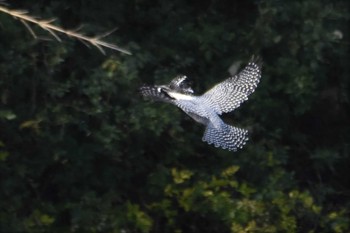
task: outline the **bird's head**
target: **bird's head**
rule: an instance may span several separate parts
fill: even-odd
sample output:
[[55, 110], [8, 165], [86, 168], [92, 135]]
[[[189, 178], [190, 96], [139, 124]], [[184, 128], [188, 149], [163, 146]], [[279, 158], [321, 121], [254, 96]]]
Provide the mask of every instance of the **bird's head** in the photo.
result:
[[194, 92], [186, 80], [188, 78], [185, 76], [177, 76], [167, 85], [144, 86], [143, 85], [140, 89], [141, 94], [145, 97], [150, 99], [163, 101], [167, 102], [169, 101], [182, 99], [183, 100], [189, 100], [193, 98], [193, 96], [192, 96]]
[[194, 93], [193, 89], [189, 86], [188, 82], [186, 82], [187, 77], [185, 76], [178, 76], [172, 80], [168, 85], [161, 85], [155, 86], [158, 93], [158, 94], [162, 94], [172, 99], [178, 99], [176, 100], [182, 99], [186, 99], [188, 100], [194, 97], [191, 95]]
[[185, 94], [190, 95], [194, 94], [194, 92], [192, 88], [191, 88], [189, 83], [187, 80], [187, 76], [183, 75], [179, 75], [172, 80], [168, 86], [172, 91], [177, 92], [181, 94]]

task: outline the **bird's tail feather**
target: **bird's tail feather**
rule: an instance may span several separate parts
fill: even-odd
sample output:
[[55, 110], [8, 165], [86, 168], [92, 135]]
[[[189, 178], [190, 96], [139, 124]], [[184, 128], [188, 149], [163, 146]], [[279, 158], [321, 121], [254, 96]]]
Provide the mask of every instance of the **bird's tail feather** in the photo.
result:
[[241, 148], [245, 145], [247, 140], [248, 140], [248, 132], [247, 130], [231, 126], [226, 124], [222, 124], [222, 125], [219, 129], [215, 128], [213, 124], [208, 124], [203, 137], [202, 140], [207, 142], [209, 144], [214, 144], [215, 147], [220, 147], [224, 149], [227, 149], [231, 151], [235, 151], [239, 148]]

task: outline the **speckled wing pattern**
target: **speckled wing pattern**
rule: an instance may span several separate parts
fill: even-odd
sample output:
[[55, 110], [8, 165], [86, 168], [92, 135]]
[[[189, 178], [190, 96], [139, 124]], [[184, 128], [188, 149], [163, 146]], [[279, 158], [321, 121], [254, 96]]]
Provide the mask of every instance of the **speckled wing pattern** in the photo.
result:
[[216, 85], [201, 96], [203, 102], [210, 106], [218, 114], [230, 112], [239, 107], [241, 103], [247, 100], [249, 95], [253, 93], [259, 82], [261, 77], [261, 63], [260, 58], [252, 57], [248, 64], [241, 72], [234, 76], [229, 78], [222, 82]]

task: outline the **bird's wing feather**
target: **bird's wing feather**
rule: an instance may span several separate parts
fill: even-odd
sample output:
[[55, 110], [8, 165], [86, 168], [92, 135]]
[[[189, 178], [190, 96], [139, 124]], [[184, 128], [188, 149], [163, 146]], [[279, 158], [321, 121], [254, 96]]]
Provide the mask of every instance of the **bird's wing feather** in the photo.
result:
[[216, 85], [201, 96], [204, 102], [210, 106], [219, 114], [230, 112], [239, 107], [241, 103], [247, 100], [249, 95], [253, 93], [259, 82], [261, 77], [261, 62], [259, 58], [252, 57], [252, 58], [248, 64], [244, 69], [234, 76], [229, 78], [222, 82]]

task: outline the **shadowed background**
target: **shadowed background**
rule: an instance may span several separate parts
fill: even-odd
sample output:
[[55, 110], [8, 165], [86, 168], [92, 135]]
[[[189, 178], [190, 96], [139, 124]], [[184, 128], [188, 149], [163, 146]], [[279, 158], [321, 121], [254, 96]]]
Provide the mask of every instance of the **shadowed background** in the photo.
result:
[[[46, 32], [33, 25], [32, 28], [40, 39], [36, 41], [23, 24], [5, 13], [0, 14], [0, 231], [5, 232], [179, 232], [346, 232], [349, 228], [350, 187], [349, 172], [350, 161], [349, 54], [349, 6], [346, 0], [322, 1], [315, 0], [301, 1], [150, 1], [138, 0], [92, 1], [42, 0], [40, 1], [10, 2], [9, 8], [29, 10], [29, 14], [46, 19], [57, 18], [56, 24], [68, 29], [82, 27], [81, 31], [91, 36], [98, 35], [117, 27], [117, 31], [104, 39], [131, 51], [132, 57], [110, 50], [104, 56], [95, 48], [88, 48], [79, 41], [62, 36], [63, 42], [59, 43]], [[195, 93], [201, 94], [214, 84], [230, 76], [229, 72], [245, 65], [253, 53], [263, 58], [262, 79], [256, 91], [238, 110], [223, 117], [226, 122], [250, 130], [250, 140], [245, 148], [235, 153], [212, 147], [201, 141], [203, 128], [173, 106], [143, 101], [137, 90], [143, 84], [166, 83], [179, 74], [186, 74], [192, 81]]]

